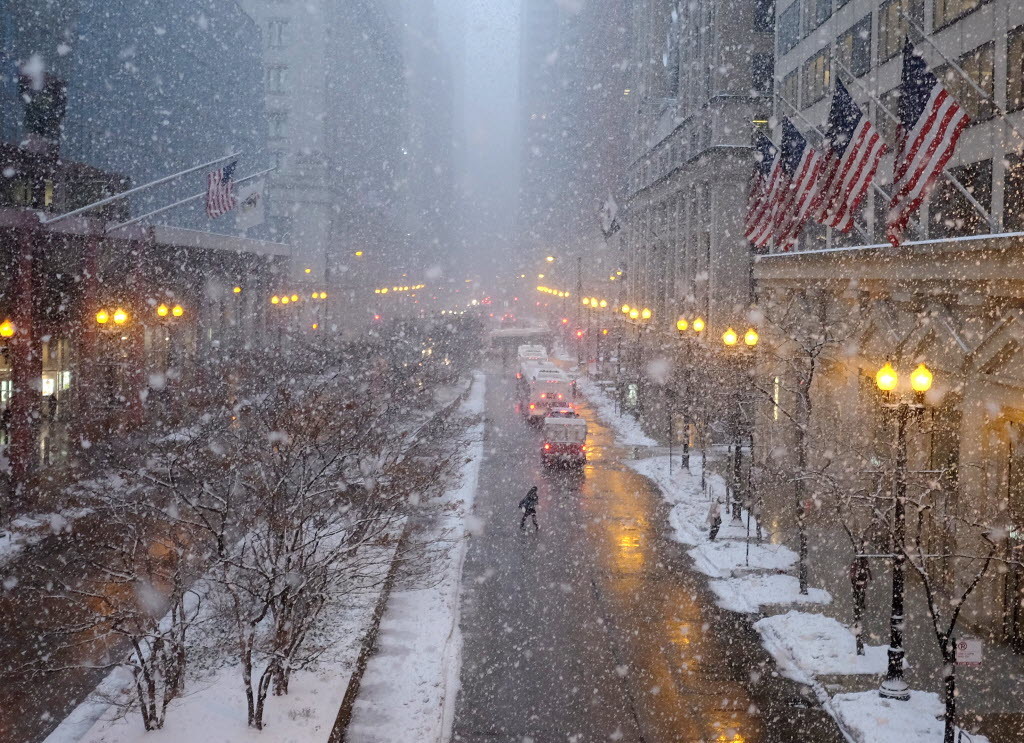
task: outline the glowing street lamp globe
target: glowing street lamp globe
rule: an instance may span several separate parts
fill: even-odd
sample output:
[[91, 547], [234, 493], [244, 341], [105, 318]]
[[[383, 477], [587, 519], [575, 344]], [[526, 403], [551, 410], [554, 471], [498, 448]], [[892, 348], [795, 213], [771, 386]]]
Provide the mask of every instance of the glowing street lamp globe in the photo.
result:
[[911, 386], [914, 391], [918, 393], [925, 393], [931, 388], [933, 380], [933, 374], [922, 362], [914, 371], [911, 375]]
[[171, 310], [173, 317], [179, 317], [183, 316], [184, 312], [184, 308], [180, 305], [175, 305]]
[[605, 308], [609, 305], [608, 304], [606, 300], [602, 299], [599, 303], [600, 308]]
[[633, 308], [629, 310], [629, 317], [634, 320], [640, 317], [640, 311], [635, 308]]
[[115, 324], [119, 325], [123, 325], [128, 321], [129, 317], [128, 313], [119, 307], [114, 313], [112, 317]]
[[170, 310], [166, 304], [160, 304], [156, 309], [156, 314], [160, 317], [165, 317], [169, 314]]
[[0, 325], [0, 337], [9, 338], [15, 334], [15, 326], [11, 320], [7, 317]]
[[97, 323], [102, 325], [108, 323], [110, 317], [109, 313], [105, 310], [101, 309], [102, 310], [98, 311], [95, 317]]
[[652, 311], [648, 308], [644, 308], [641, 312], [641, 318], [645, 320], [649, 319], [652, 315]]
[[698, 333], [703, 332], [706, 327], [706, 323], [701, 317], [697, 317], [692, 324], [693, 330]]
[[736, 332], [733, 328], [729, 327], [722, 335], [722, 340], [725, 345], [731, 347], [736, 345], [738, 341], [738, 336]]
[[887, 362], [882, 368], [878, 370], [875, 377], [876, 385], [881, 391], [890, 392], [894, 390], [898, 384], [899, 378], [897, 373], [890, 363]]
[[678, 331], [683, 332], [687, 330], [689, 325], [688, 321], [682, 317], [677, 320], [676, 327]]
[[756, 346], [759, 341], [759, 335], [752, 327], [744, 334], [744, 342], [747, 346], [752, 348]]
[[627, 316], [630, 312], [631, 308], [628, 304], [623, 304], [620, 310], [623, 314], [627, 314]]
[[583, 297], [581, 301], [583, 305], [588, 306], [590, 305], [590, 298], [586, 297]]

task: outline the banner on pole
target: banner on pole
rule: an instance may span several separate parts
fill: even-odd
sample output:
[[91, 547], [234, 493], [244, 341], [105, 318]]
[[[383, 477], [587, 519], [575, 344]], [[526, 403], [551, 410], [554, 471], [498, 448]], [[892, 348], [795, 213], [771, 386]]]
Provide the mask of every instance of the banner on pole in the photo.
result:
[[238, 203], [236, 215], [236, 228], [244, 231], [262, 224], [265, 220], [265, 179], [261, 178], [248, 183], [238, 185], [237, 196]]

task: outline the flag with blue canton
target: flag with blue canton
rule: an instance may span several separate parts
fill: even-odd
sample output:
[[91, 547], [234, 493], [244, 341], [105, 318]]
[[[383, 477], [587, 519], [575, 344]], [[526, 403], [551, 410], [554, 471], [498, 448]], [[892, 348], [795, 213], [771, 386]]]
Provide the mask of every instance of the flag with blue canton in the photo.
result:
[[905, 42], [903, 54], [903, 67], [899, 96], [896, 156], [894, 162], [893, 188], [886, 223], [886, 237], [894, 245], [899, 245], [908, 222], [929, 194], [936, 180], [953, 154], [960, 136], [970, 120], [959, 104], [943, 87], [931, 72], [908, 38]]
[[812, 210], [813, 217], [820, 223], [847, 233], [853, 225], [853, 218], [874, 178], [881, 158], [888, 150], [878, 131], [863, 114], [841, 81], [836, 77], [834, 94], [831, 104], [826, 135], [826, 146], [816, 203]]
[[745, 238], [759, 249], [767, 245], [771, 236], [771, 226], [773, 212], [771, 194], [773, 185], [777, 183], [780, 166], [777, 160], [777, 149], [767, 136], [760, 132], [755, 135], [754, 151], [755, 161], [752, 175], [745, 229]]
[[811, 146], [787, 117], [782, 124], [782, 136], [780, 157], [782, 185], [773, 225], [775, 245], [783, 250], [790, 250], [808, 219], [814, 203], [822, 159], [820, 154]]

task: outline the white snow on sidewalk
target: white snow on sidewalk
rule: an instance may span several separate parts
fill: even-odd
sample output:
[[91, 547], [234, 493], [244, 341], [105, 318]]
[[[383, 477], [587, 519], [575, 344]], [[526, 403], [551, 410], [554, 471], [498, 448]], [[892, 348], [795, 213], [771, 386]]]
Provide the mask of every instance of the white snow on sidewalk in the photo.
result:
[[794, 551], [783, 545], [777, 544], [758, 544], [753, 542], [734, 540], [718, 540], [705, 542], [687, 552], [694, 561], [694, 567], [699, 571], [713, 578], [727, 578], [757, 570], [784, 571], [796, 564], [798, 557]]
[[[943, 739], [943, 706], [937, 694], [913, 690], [909, 701], [898, 701], [881, 698], [876, 690], [862, 692], [838, 694], [832, 698], [831, 703], [839, 722], [852, 736], [856, 743], [937, 743]], [[973, 743], [989, 743], [986, 737], [976, 734], [969, 734], [969, 740]]]
[[828, 604], [832, 599], [831, 595], [823, 589], [809, 588], [807, 595], [800, 595], [799, 590], [799, 582], [795, 576], [780, 574], [761, 574], [753, 573], [742, 577], [709, 581], [709, 586], [718, 598], [718, 605], [727, 610], [745, 613], [757, 613], [765, 605]]
[[855, 638], [850, 629], [831, 617], [796, 611], [790, 611], [784, 614], [764, 618], [754, 623], [764, 642], [765, 647], [771, 652], [783, 674], [801, 683], [811, 684], [815, 675], [853, 675], [858, 674], [883, 675], [887, 667], [887, 646], [865, 646], [865, 655], [857, 656]]
[[587, 377], [580, 377], [577, 381], [577, 387], [593, 406], [602, 420], [614, 431], [616, 440], [619, 445], [630, 446], [656, 446], [657, 442], [644, 434], [639, 422], [630, 414], [617, 412], [614, 401], [608, 396], [602, 388]]
[[[366, 669], [346, 738], [347, 743], [390, 743], [394, 741], [416, 741], [420, 743], [438, 743], [450, 739], [454, 718], [454, 706], [458, 690], [462, 643], [459, 621], [462, 569], [468, 547], [466, 517], [472, 510], [483, 453], [483, 422], [472, 427], [468, 433], [471, 443], [462, 471], [460, 484], [445, 496], [455, 507], [446, 525], [457, 542], [448, 555], [439, 581], [430, 587], [394, 592], [390, 598], [377, 641], [377, 650]], [[470, 394], [461, 409], [462, 415], [481, 415], [484, 409], [485, 376], [477, 372]]]

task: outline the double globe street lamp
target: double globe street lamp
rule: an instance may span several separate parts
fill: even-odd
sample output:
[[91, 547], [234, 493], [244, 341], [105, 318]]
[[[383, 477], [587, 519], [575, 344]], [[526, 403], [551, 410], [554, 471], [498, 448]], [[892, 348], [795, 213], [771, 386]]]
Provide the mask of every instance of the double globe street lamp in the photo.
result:
[[905, 653], [903, 644], [905, 580], [906, 491], [907, 459], [906, 428], [912, 413], [919, 414], [924, 408], [924, 395], [932, 388], [933, 374], [923, 362], [910, 374], [909, 381], [913, 396], [902, 395], [900, 389], [900, 375], [888, 361], [875, 375], [876, 385], [884, 396], [883, 407], [891, 411], [895, 426], [893, 481], [894, 510], [892, 556], [893, 561], [890, 630], [887, 673], [879, 688], [880, 697], [904, 701], [910, 698], [909, 687], [903, 676]]

